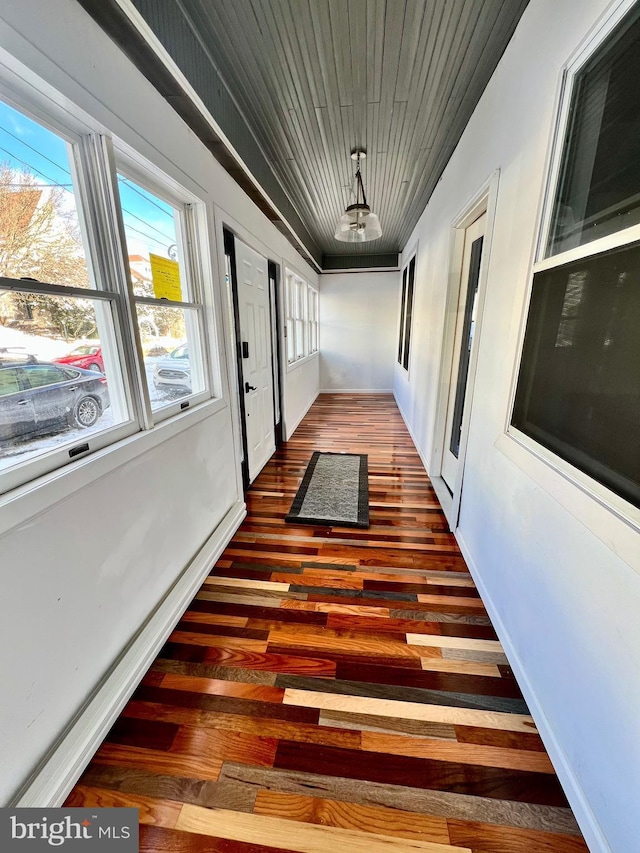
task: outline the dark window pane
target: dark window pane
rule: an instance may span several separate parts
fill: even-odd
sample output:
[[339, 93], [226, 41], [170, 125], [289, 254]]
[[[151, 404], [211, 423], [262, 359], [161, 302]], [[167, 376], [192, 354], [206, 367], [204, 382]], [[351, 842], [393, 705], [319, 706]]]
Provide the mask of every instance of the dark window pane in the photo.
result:
[[541, 444], [634, 504], [640, 507], [640, 443], [638, 439], [640, 421], [640, 245], [627, 247], [535, 274], [512, 424]]
[[407, 276], [407, 268], [405, 267], [402, 278], [402, 288], [401, 307], [399, 331], [398, 356], [398, 363], [402, 364], [403, 347], [404, 339], [404, 330], [406, 306]]
[[408, 281], [406, 298], [405, 321], [404, 344], [403, 362], [403, 367], [408, 370], [412, 316], [413, 295], [414, 291], [415, 263], [415, 255], [410, 262], [408, 270]]
[[457, 459], [459, 455], [460, 442], [471, 350], [475, 326], [480, 266], [482, 253], [483, 237], [479, 237], [472, 244], [465, 308], [464, 321], [459, 358], [454, 414], [450, 439], [450, 451]]
[[555, 204], [547, 255], [558, 253], [636, 224], [640, 221], [640, 99], [638, 95], [640, 84], [640, 9], [636, 9], [618, 28], [576, 78], [557, 198]]

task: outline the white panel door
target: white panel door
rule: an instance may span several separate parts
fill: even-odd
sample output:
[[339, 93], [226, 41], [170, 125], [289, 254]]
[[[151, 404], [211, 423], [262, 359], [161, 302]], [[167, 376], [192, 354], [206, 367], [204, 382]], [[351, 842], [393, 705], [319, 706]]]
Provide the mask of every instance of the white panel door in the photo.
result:
[[476, 322], [478, 287], [486, 214], [483, 214], [465, 230], [465, 236], [458, 301], [452, 368], [450, 380], [442, 466], [442, 477], [453, 495], [460, 472], [459, 453], [467, 389], [470, 358]]
[[268, 267], [266, 259], [236, 238], [235, 242], [238, 291], [238, 302], [240, 327], [239, 332], [243, 350], [242, 364], [244, 385], [240, 392], [244, 395], [249, 481], [253, 481], [275, 451], [275, 430], [274, 425], [271, 323], [269, 297]]

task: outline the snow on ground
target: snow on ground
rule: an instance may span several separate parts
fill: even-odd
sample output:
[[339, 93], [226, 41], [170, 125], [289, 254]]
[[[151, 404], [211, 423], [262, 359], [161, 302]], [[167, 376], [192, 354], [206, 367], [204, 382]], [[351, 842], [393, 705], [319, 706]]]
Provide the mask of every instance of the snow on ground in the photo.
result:
[[[86, 440], [89, 436], [114, 426], [114, 411], [109, 407], [103, 414], [94, 427], [89, 429], [61, 426], [60, 431], [45, 436], [12, 440], [0, 442], [0, 471], [16, 464], [46, 453], [62, 445], [70, 445]], [[74, 341], [69, 343], [42, 336], [31, 335], [22, 331], [5, 327], [0, 325], [0, 348], [15, 348], [20, 353], [35, 355], [40, 361], [49, 361], [66, 354], [83, 341]], [[177, 400], [176, 396], [156, 389], [153, 383], [153, 374], [156, 363], [164, 356], [146, 356], [144, 360], [147, 381], [152, 409], [156, 410], [166, 404]], [[158, 339], [163, 349], [172, 350], [180, 342], [173, 339]]]
[[0, 325], [0, 349], [5, 347], [18, 348], [26, 354], [32, 354], [42, 361], [48, 361], [67, 354], [78, 342], [67, 342], [40, 336], [30, 335], [22, 331], [5, 327]]
[[[61, 430], [54, 434], [38, 437], [18, 439], [0, 442], [0, 471], [16, 464], [27, 461], [64, 445], [71, 445], [85, 441], [91, 436], [114, 425], [114, 417], [112, 408], [108, 408], [103, 414], [93, 428], [85, 429], [61, 425]], [[155, 365], [162, 357], [145, 357], [145, 370], [152, 408], [154, 411], [166, 404], [175, 401], [178, 397], [156, 389], [153, 383], [153, 374]], [[7, 330], [0, 326], [0, 346], [21, 346], [23, 344], [3, 343], [2, 332], [16, 330]], [[26, 351], [36, 354], [33, 348]], [[36, 340], [47, 341], [45, 338]], [[2, 402], [0, 398], [0, 407]]]
[[0, 470], [43, 454], [62, 445], [80, 443], [97, 432], [107, 429], [112, 426], [114, 421], [112, 409], [108, 408], [101, 416], [94, 427], [89, 429], [77, 428], [65, 428], [61, 432], [51, 435], [29, 439], [16, 440], [0, 443]]

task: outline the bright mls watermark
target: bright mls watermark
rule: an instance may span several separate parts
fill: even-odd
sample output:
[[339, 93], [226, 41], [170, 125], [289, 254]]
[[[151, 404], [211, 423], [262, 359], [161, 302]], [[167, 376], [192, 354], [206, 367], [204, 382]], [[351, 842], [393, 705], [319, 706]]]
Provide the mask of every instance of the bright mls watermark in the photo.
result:
[[138, 853], [139, 848], [138, 839], [139, 829], [137, 808], [1, 808], [0, 813], [0, 850], [21, 853], [38, 853], [55, 849], [90, 853], [97, 851], [120, 853]]

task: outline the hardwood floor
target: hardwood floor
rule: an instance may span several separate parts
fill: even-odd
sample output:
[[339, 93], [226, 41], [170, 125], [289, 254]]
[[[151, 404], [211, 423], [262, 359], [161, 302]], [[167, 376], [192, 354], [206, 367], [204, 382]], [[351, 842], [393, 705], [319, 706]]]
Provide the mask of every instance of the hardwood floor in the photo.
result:
[[[577, 853], [586, 847], [488, 617], [392, 397], [386, 395], [321, 395], [292, 438], [270, 461], [247, 494], [248, 515], [67, 801], [72, 806], [132, 806], [140, 808], [141, 851], [148, 853], [271, 853], [275, 850], [326, 853], [338, 846], [355, 853], [422, 851], [494, 853]], [[284, 520], [313, 450], [369, 453], [370, 529], [285, 525]]]

